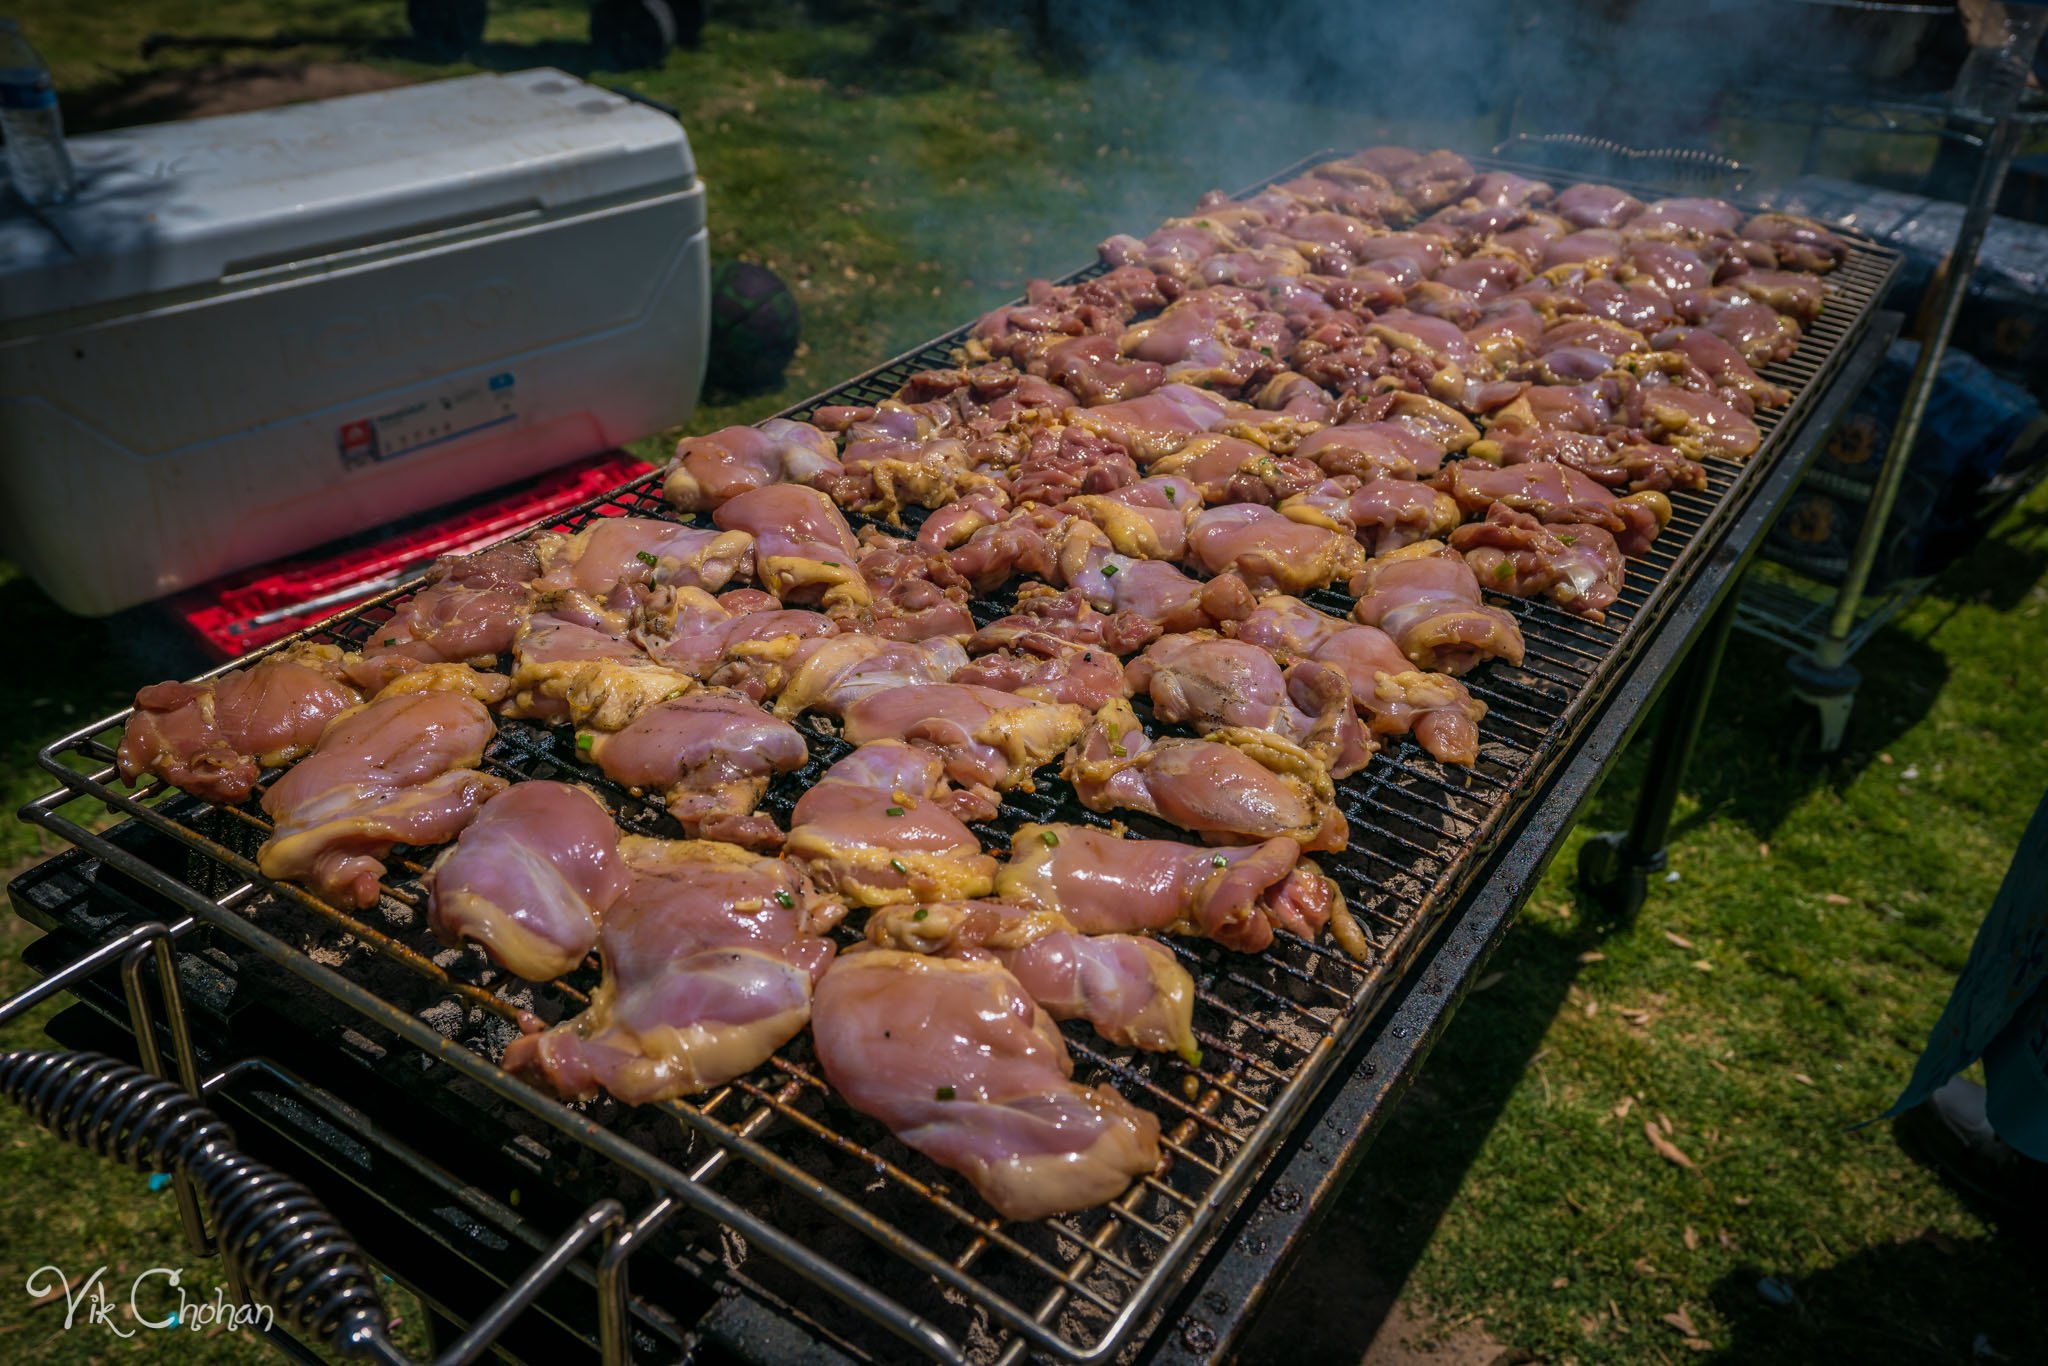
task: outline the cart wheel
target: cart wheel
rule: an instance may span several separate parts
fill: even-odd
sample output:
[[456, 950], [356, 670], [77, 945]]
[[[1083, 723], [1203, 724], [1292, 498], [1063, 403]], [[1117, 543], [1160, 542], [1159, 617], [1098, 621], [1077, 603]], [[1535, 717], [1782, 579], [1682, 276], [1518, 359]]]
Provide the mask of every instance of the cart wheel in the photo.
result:
[[406, 10], [409, 27], [416, 42], [431, 60], [448, 61], [461, 57], [481, 41], [487, 19], [488, 0], [407, 0]]
[[704, 20], [703, 4], [680, 0], [597, 0], [590, 10], [589, 39], [607, 66], [622, 70], [659, 67], [672, 47], [682, 41], [693, 47], [699, 39]]

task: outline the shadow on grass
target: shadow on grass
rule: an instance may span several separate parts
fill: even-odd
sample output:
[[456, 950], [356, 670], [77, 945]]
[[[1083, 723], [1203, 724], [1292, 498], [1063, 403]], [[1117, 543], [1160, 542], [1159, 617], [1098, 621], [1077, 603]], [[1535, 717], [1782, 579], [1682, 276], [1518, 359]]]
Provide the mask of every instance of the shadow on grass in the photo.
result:
[[2026, 1304], [2023, 1297], [1986, 1297], [1983, 1286], [2011, 1282], [2013, 1264], [2029, 1265], [2037, 1278], [2048, 1266], [2043, 1247], [2007, 1235], [1963, 1241], [1928, 1231], [1908, 1241], [1858, 1252], [1811, 1276], [1766, 1284], [1766, 1272], [1747, 1265], [1719, 1279], [1711, 1293], [1715, 1307], [1733, 1331], [1729, 1345], [1708, 1359], [1723, 1362], [1905, 1361], [2036, 1360], [2047, 1328], [2040, 1303]]

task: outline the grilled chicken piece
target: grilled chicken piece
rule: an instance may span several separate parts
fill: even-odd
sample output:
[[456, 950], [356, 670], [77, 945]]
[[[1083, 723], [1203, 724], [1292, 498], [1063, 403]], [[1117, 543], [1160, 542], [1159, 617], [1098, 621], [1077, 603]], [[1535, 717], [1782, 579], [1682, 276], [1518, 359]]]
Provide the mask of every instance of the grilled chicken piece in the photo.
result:
[[702, 530], [659, 519], [622, 516], [599, 518], [572, 536], [535, 538], [545, 572], [534, 584], [540, 590], [576, 590], [614, 610], [627, 610], [651, 596], [654, 590], [670, 585], [694, 587], [716, 592], [753, 565], [753, 538], [741, 532]]
[[1411, 479], [1381, 478], [1364, 481], [1349, 475], [1328, 479], [1282, 502], [1277, 510], [1287, 518], [1354, 537], [1369, 554], [1381, 554], [1418, 541], [1442, 536], [1459, 522], [1459, 510], [1452, 498], [1431, 486]]
[[[1070, 518], [1060, 530], [1054, 579], [1077, 591], [1097, 611], [1119, 616], [1129, 614], [1167, 632], [1212, 628], [1247, 613], [1253, 604], [1252, 593], [1243, 576], [1232, 571], [1203, 582], [1162, 561], [1138, 560], [1115, 553], [1105, 533], [1088, 521]], [[1267, 563], [1258, 550], [1246, 547], [1242, 536], [1226, 542], [1229, 526], [1218, 524], [1210, 531], [1215, 549], [1240, 548], [1261, 568]], [[1242, 509], [1271, 514], [1280, 524], [1294, 525], [1258, 505], [1234, 505], [1212, 513]]]
[[1717, 396], [1663, 383], [1643, 383], [1630, 397], [1628, 411], [1646, 437], [1665, 444], [1694, 460], [1712, 456], [1740, 461], [1754, 454], [1762, 442], [1761, 431], [1747, 413]]
[[1040, 585], [1028, 585], [1019, 593], [1014, 612], [983, 627], [968, 643], [975, 653], [1025, 646], [1030, 639], [1048, 636], [1068, 645], [1120, 656], [1134, 652], [1162, 633], [1159, 624], [1134, 611], [1099, 610], [1081, 589], [1049, 590]]
[[902, 686], [946, 682], [967, 663], [967, 652], [950, 636], [922, 642], [889, 641], [873, 636], [850, 633], [804, 641], [787, 660], [787, 679], [775, 702], [776, 715], [791, 718], [809, 709], [837, 717], [866, 695]]
[[1095, 935], [1144, 930], [1206, 938], [1242, 952], [1263, 952], [1278, 929], [1313, 941], [1334, 918], [1348, 925], [1340, 890], [1303, 854], [1298, 842], [1284, 837], [1228, 849], [1203, 848], [1169, 840], [1130, 840], [1088, 826], [1027, 824], [1018, 828], [1011, 855], [997, 876], [996, 897], [1038, 915], [1057, 915], [1079, 933]]
[[503, 778], [476, 771], [495, 729], [486, 708], [472, 697], [451, 691], [408, 691], [380, 697], [331, 721], [311, 754], [283, 775], [264, 795], [261, 806], [274, 822], [274, 831], [258, 851], [258, 865], [267, 878], [300, 882], [336, 901], [365, 909], [377, 902], [385, 857], [394, 845], [433, 846], [453, 838], [467, 826], [485, 802], [508, 786]]
[[567, 720], [617, 730], [647, 704], [692, 689], [694, 680], [652, 659], [624, 633], [623, 617], [590, 609], [588, 599], [574, 592], [543, 596], [522, 628], [514, 648], [515, 666], [510, 682], [511, 696], [504, 709], [507, 716], [552, 721]]
[[1118, 700], [1103, 708], [1082, 738], [1068, 753], [1062, 771], [1083, 804], [1096, 811], [1127, 809], [1155, 815], [1212, 843], [1242, 843], [1286, 836], [1313, 850], [1340, 849], [1348, 839], [1348, 825], [1337, 807], [1329, 771], [1319, 759], [1292, 742], [1257, 730], [1219, 729], [1206, 739], [1153, 739], [1144, 732], [1129, 704]]
[[626, 889], [629, 874], [618, 850], [620, 832], [606, 807], [587, 789], [547, 780], [517, 783], [489, 800], [453, 846], [436, 858], [425, 879], [430, 889], [429, 925], [440, 942], [451, 947], [466, 939], [480, 945], [504, 968], [530, 981], [549, 981], [577, 967], [596, 945], [598, 921]]
[[889, 950], [863, 949], [843, 956], [819, 983], [813, 1015], [813, 1039], [826, 1079], [854, 1109], [879, 1120], [904, 1143], [965, 1178], [1006, 1219], [1035, 1219], [1104, 1203], [1159, 1163], [1158, 1122], [1105, 1085], [1085, 1089], [1070, 1080], [1072, 1065], [1057, 1027], [1013, 974], [993, 959], [935, 957]]
[[586, 730], [579, 735], [579, 746], [608, 777], [626, 786], [660, 794], [668, 811], [689, 835], [753, 847], [774, 847], [783, 835], [770, 818], [755, 811], [773, 775], [802, 767], [809, 759], [804, 735], [786, 721], [768, 714], [741, 693], [709, 689], [654, 703], [639, 711], [623, 728], [611, 732]]
[[150, 773], [184, 791], [213, 802], [236, 803], [250, 796], [262, 768], [282, 765], [310, 751], [331, 719], [362, 701], [359, 693], [346, 679], [343, 653], [334, 646], [301, 643], [198, 684], [168, 681], [141, 688], [116, 755], [121, 779], [133, 785]]
[[976, 794], [953, 791], [946, 782], [943, 763], [935, 753], [897, 740], [881, 740], [862, 746], [833, 765], [794, 807], [784, 856], [808, 867], [820, 885], [857, 905], [873, 907], [901, 902], [969, 900], [989, 894], [997, 862], [985, 853], [955, 810], [977, 819], [993, 816], [995, 806]]
[[1343, 778], [1363, 768], [1376, 748], [1359, 723], [1348, 681], [1340, 670], [1306, 659], [1283, 668], [1269, 652], [1254, 644], [1195, 633], [1163, 637], [1127, 666], [1126, 676], [1134, 692], [1149, 694], [1155, 717], [1167, 723], [1190, 723], [1202, 735], [1229, 728], [1266, 731], [1300, 745], [1327, 766], [1333, 778]]
[[1477, 725], [1487, 709], [1452, 676], [1416, 671], [1390, 636], [1378, 628], [1336, 619], [1295, 598], [1275, 595], [1263, 599], [1254, 613], [1233, 628], [1237, 638], [1272, 652], [1281, 659], [1307, 658], [1342, 671], [1356, 706], [1376, 735], [1410, 734], [1434, 757], [1445, 763], [1470, 764], [1476, 761], [1479, 744]]
[[1790, 391], [1758, 375], [1740, 351], [1719, 335], [1701, 328], [1685, 328], [1673, 333], [1661, 333], [1654, 338], [1656, 344], [1682, 354], [1708, 383], [1717, 389], [1743, 395], [1758, 409], [1782, 407], [1790, 401]]
[[1339, 531], [1298, 520], [1258, 504], [1237, 504], [1205, 510], [1195, 517], [1187, 533], [1192, 559], [1212, 575], [1232, 571], [1254, 591], [1298, 593], [1347, 578], [1361, 568], [1366, 558], [1357, 540]]
[[1145, 396], [1091, 408], [1072, 409], [1065, 415], [1069, 423], [1124, 447], [1140, 464], [1148, 464], [1179, 450], [1195, 437], [1218, 428], [1231, 418], [1236, 405], [1185, 383], [1170, 383]]
[[1617, 228], [1638, 213], [1643, 207], [1641, 202], [1623, 191], [1610, 186], [1590, 184], [1571, 185], [1558, 193], [1548, 207], [1577, 228]]
[[1089, 712], [1077, 705], [1033, 700], [995, 689], [954, 683], [913, 684], [871, 693], [848, 706], [843, 713], [843, 737], [857, 746], [883, 739], [905, 740], [941, 755], [948, 777], [959, 786], [1033, 790], [1034, 770], [1056, 758], [1078, 738], [1088, 722]]
[[1442, 543], [1429, 540], [1371, 560], [1349, 585], [1356, 600], [1351, 616], [1361, 624], [1381, 628], [1416, 668], [1454, 674], [1465, 673], [1487, 658], [1499, 658], [1518, 666], [1525, 646], [1518, 625], [1505, 611], [1482, 604], [1478, 581], [1464, 559]]
[[1696, 461], [1669, 447], [1636, 440], [1616, 446], [1601, 436], [1569, 431], [1519, 431], [1475, 444], [1468, 456], [1504, 465], [1546, 461], [1570, 467], [1604, 487], [1627, 492], [1668, 491], [1675, 488], [1704, 489], [1708, 483], [1706, 470]]
[[799, 485], [781, 484], [755, 489], [724, 502], [713, 514], [714, 523], [726, 531], [747, 534], [754, 542], [755, 574], [762, 587], [785, 603], [817, 603], [829, 612], [841, 604], [865, 608], [870, 596], [857, 564], [861, 549], [842, 513], [823, 492]]
[[1051, 633], [1022, 631], [1013, 636], [1013, 645], [975, 657], [953, 677], [955, 683], [995, 689], [1035, 700], [1079, 705], [1092, 713], [1110, 701], [1132, 695], [1119, 658], [1104, 648], [1072, 644]]
[[810, 424], [775, 417], [755, 426], [731, 426], [707, 435], [682, 439], [666, 472], [662, 490], [668, 503], [684, 512], [710, 511], [742, 493], [776, 483], [816, 484], [843, 472], [833, 438]]
[[1437, 399], [1413, 392], [1390, 390], [1376, 393], [1351, 404], [1352, 410], [1345, 414], [1344, 424], [1367, 424], [1388, 423], [1446, 453], [1463, 452], [1479, 435], [1478, 429], [1458, 410]]
[[1086, 935], [1078, 932], [1060, 915], [1000, 902], [974, 901], [913, 907], [906, 904], [878, 909], [869, 917], [864, 931], [868, 942], [880, 948], [961, 958], [992, 957], [1004, 965], [1054, 1020], [1085, 1019], [1099, 1035], [1117, 1045], [1148, 1051], [1177, 1053], [1192, 1064], [1201, 1061], [1191, 1024], [1195, 984], [1169, 948], [1142, 936], [1123, 934]]
[[604, 914], [599, 936], [604, 976], [584, 1014], [511, 1043], [502, 1064], [509, 1072], [564, 1098], [589, 1099], [601, 1088], [626, 1104], [643, 1104], [707, 1090], [753, 1070], [802, 1030], [811, 1016], [813, 988], [833, 959], [834, 943], [821, 935], [844, 916], [844, 905], [818, 894], [797, 865], [713, 841], [666, 841], [626, 835], [619, 844], [632, 879], [623, 896]]
[[951, 564], [947, 556], [912, 541], [886, 535], [869, 527], [861, 534], [862, 549], [856, 567], [869, 592], [870, 602], [865, 613], [837, 612], [850, 629], [864, 629], [891, 640], [919, 641], [948, 636], [962, 641], [974, 634], [976, 628], [968, 608], [969, 583]]
[[1615, 602], [1625, 578], [1626, 563], [1611, 534], [1597, 526], [1567, 523], [1548, 528], [1535, 517], [1496, 503], [1483, 520], [1460, 526], [1448, 543], [1465, 556], [1476, 577], [1493, 590], [1521, 597], [1544, 595], [1567, 610], [1596, 622], [1604, 619], [1604, 609]]
[[1729, 343], [1751, 367], [1761, 367], [1790, 357], [1797, 347], [1800, 336], [1799, 324], [1763, 302], [1753, 300], [1739, 289], [1739, 280], [1736, 286], [1719, 286], [1706, 293], [1698, 311], [1703, 329]]
[[1734, 237], [1743, 220], [1740, 210], [1725, 201], [1708, 198], [1669, 198], [1651, 202], [1625, 222], [1625, 229], [1633, 235], [1695, 242], [1708, 239]]
[[843, 453], [844, 474], [824, 485], [835, 503], [867, 515], [896, 519], [907, 506], [938, 508], [994, 482], [989, 476], [974, 471], [974, 455], [967, 441], [950, 429], [958, 414], [943, 403], [909, 404], [888, 400], [847, 428]]
[[1046, 351], [1040, 361], [1034, 363], [1050, 381], [1070, 391], [1087, 406], [1098, 406], [1140, 397], [1157, 389], [1165, 380], [1165, 367], [1155, 362], [1125, 360], [1120, 354], [1116, 337], [1104, 334], [1075, 338], [1055, 344]]
[[1842, 238], [1811, 219], [1780, 213], [1763, 213], [1751, 217], [1740, 226], [1739, 235], [1745, 244], [1769, 246], [1773, 263], [1779, 268], [1824, 273], [1836, 267], [1846, 258], [1847, 244]]
[[504, 542], [471, 555], [443, 558], [428, 571], [426, 586], [400, 604], [390, 619], [380, 624], [362, 653], [372, 673], [361, 680], [379, 687], [414, 662], [461, 662], [487, 667], [510, 648], [526, 616], [530, 584], [540, 573], [539, 548], [532, 540]]
[[1105, 493], [1135, 482], [1139, 478], [1138, 467], [1124, 447], [1099, 435], [1070, 426], [1037, 428], [1026, 437], [1023, 451], [1002, 481], [1002, 490], [983, 490], [969, 496], [980, 500], [1003, 495], [1011, 505], [1038, 503], [1054, 506], [1075, 495]]

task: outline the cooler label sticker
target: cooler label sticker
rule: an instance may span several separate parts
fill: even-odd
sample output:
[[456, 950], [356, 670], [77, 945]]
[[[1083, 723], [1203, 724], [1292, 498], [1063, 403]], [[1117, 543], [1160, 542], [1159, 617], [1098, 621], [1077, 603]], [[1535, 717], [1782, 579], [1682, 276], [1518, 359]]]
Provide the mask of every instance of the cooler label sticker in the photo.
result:
[[500, 372], [482, 380], [462, 381], [437, 394], [376, 416], [348, 421], [337, 430], [337, 444], [343, 467], [353, 469], [387, 461], [452, 442], [518, 421], [515, 378], [512, 372]]

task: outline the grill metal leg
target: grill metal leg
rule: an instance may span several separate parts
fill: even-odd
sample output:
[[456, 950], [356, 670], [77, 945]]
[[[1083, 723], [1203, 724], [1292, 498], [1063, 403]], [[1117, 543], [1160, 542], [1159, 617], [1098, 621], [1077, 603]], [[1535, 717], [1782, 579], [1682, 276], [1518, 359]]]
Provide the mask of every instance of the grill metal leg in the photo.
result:
[[1681, 672], [1666, 695], [1647, 774], [1628, 830], [1595, 834], [1580, 849], [1577, 868], [1582, 889], [1612, 914], [1632, 919], [1646, 900], [1649, 877], [1667, 866], [1666, 843], [1679, 786], [1702, 725], [1726, 647], [1740, 595], [1735, 584], [1712, 614], [1701, 636], [1681, 663]]

